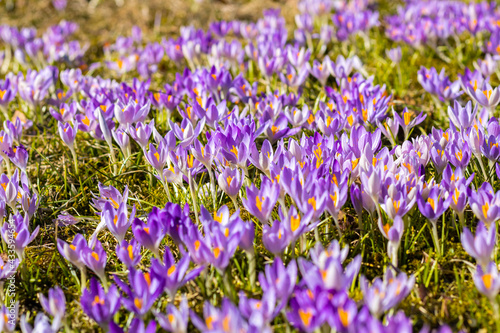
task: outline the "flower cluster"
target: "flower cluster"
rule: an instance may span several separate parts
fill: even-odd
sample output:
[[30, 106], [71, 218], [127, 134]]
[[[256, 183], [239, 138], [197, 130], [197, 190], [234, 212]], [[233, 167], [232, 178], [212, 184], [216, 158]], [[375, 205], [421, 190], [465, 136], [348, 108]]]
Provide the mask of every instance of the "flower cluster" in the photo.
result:
[[[391, 90], [370, 74], [360, 57], [335, 54], [331, 45], [354, 43], [359, 36], [370, 49], [370, 31], [380, 25], [379, 15], [367, 1], [301, 0], [293, 33], [278, 9], [268, 9], [256, 23], [236, 20], [212, 22], [207, 30], [184, 26], [177, 37], [149, 43], [139, 27], [103, 47], [103, 61], [88, 66], [84, 60], [87, 47], [69, 39], [78, 27], [66, 20], [46, 30], [40, 38], [34, 29], [0, 26], [0, 37], [6, 47], [1, 68], [9, 72], [0, 82], [0, 109], [6, 119], [0, 132], [0, 232], [14, 257], [6, 263], [0, 258], [0, 288], [26, 260], [26, 249], [38, 234], [42, 223], [34, 224], [40, 200], [29, 175], [35, 166], [25, 133], [56, 136], [70, 150], [74, 165], [70, 176], [80, 180], [80, 193], [89, 192], [81, 178], [85, 157], [81, 142], [89, 142], [106, 158], [99, 162], [109, 181], [98, 184], [90, 205], [95, 216], [85, 219], [65, 213], [55, 220], [55, 245], [60, 255], [78, 271], [79, 306], [105, 332], [156, 332], [157, 328], [172, 332], [187, 332], [191, 324], [202, 332], [272, 332], [277, 321], [285, 321], [299, 331], [376, 332], [412, 331], [412, 321], [399, 306], [415, 289], [420, 272], [405, 269], [408, 239], [418, 225], [422, 234], [431, 238], [435, 263], [449, 255], [444, 237], [454, 225], [466, 252], [478, 262], [472, 278], [478, 291], [490, 300], [497, 316], [500, 279], [496, 264], [496, 224], [500, 217], [500, 193], [494, 173], [500, 178], [500, 127], [496, 110], [500, 100], [500, 91], [493, 78], [500, 53], [500, 14], [494, 4], [423, 1], [410, 1], [394, 16], [384, 18], [387, 34], [392, 41], [402, 41], [420, 50], [428, 45], [438, 52], [437, 43], [466, 34], [480, 38], [482, 32], [489, 32], [484, 59], [477, 59], [474, 72], [467, 68], [455, 80], [435, 68], [421, 67], [415, 78], [447, 117], [448, 129], [431, 127], [429, 119], [437, 114], [397, 106]], [[64, 288], [56, 287], [39, 296], [43, 311], [32, 320], [24, 314], [19, 322], [23, 332], [56, 332], [68, 326]], [[134, 184], [113, 183], [122, 176], [141, 172], [163, 204], [144, 206], [131, 189]], [[361, 246], [377, 237], [384, 244], [378, 277], [362, 268]], [[179, 69], [168, 83], [156, 81], [165, 61]], [[0, 330], [12, 332], [16, 326], [6, 320], [6, 300], [1, 292]], [[399, 46], [387, 51], [388, 58], [401, 69], [406, 55]], [[87, 223], [84, 231], [57, 235], [57, 228], [79, 224]], [[12, 111], [20, 104], [36, 124]], [[54, 1], [54, 7], [63, 10], [66, 1]], [[104, 76], [92, 75], [99, 68]], [[195, 289], [196, 297], [187, 297]]]

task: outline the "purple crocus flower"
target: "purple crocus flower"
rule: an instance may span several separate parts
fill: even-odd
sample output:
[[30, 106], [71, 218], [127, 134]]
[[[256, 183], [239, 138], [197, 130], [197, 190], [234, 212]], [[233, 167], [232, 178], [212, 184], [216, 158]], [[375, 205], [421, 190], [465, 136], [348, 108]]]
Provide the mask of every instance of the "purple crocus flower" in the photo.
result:
[[163, 170], [168, 160], [168, 154], [169, 150], [167, 146], [163, 140], [159, 142], [157, 149], [153, 144], [149, 144], [149, 151], [144, 150], [144, 155], [151, 166], [161, 175], [163, 174]]
[[482, 221], [488, 228], [496, 221], [500, 218], [500, 191], [495, 193], [490, 183], [486, 182], [481, 185], [481, 187], [476, 191], [472, 191], [469, 198], [470, 202], [470, 206], [472, 210], [478, 219]]
[[58, 331], [62, 323], [66, 310], [66, 302], [64, 294], [61, 288], [58, 286], [49, 290], [48, 297], [45, 297], [41, 292], [39, 295], [40, 302], [43, 308], [48, 314], [54, 318], [51, 327], [53, 331]]
[[190, 120], [185, 117], [180, 126], [176, 123], [170, 123], [171, 129], [172, 127], [173, 132], [180, 142], [179, 144], [184, 148], [189, 147], [193, 141], [197, 138], [203, 129], [205, 124], [205, 120], [203, 117], [197, 124], [194, 129]]
[[29, 218], [27, 214], [23, 217], [19, 213], [13, 216], [11, 215], [9, 219], [9, 223], [4, 223], [1, 232], [3, 238], [7, 244], [12, 244], [17, 255], [21, 262], [24, 258], [24, 250], [34, 239], [37, 235], [39, 231], [40, 227], [39, 226], [32, 232], [29, 231]]
[[491, 111], [500, 103], [500, 92], [498, 88], [493, 89], [490, 84], [484, 81], [479, 88], [476, 80], [473, 85], [467, 85], [467, 92], [478, 104]]
[[31, 327], [31, 325], [27, 323], [26, 316], [27, 315], [22, 315], [20, 322], [21, 332], [25, 333], [48, 332], [49, 333], [57, 332], [57, 330], [53, 330], [50, 324], [50, 322], [49, 318], [42, 313], [39, 313], [35, 318], [34, 323], [34, 327]]
[[107, 261], [107, 254], [99, 240], [96, 240], [96, 243], [94, 249], [88, 247], [84, 248], [82, 255], [82, 259], [83, 263], [97, 275], [102, 281], [106, 281], [105, 270], [104, 272]]
[[158, 259], [152, 259], [151, 270], [152, 274], [156, 275], [164, 280], [165, 289], [173, 300], [177, 291], [177, 290], [191, 280], [197, 277], [204, 268], [203, 266], [193, 269], [188, 272], [190, 261], [189, 255], [185, 255], [176, 263], [172, 253], [168, 247], [165, 247], [164, 260], [162, 264]]
[[280, 222], [279, 220], [275, 220], [270, 227], [267, 223], [263, 225], [263, 230], [262, 241], [265, 248], [276, 256], [280, 256], [290, 244], [292, 240], [292, 235], [289, 228], [286, 228], [284, 223]]
[[143, 124], [142, 122], [137, 122], [136, 126], [130, 125], [128, 128], [128, 133], [132, 139], [136, 141], [140, 146], [143, 150], [145, 150], [147, 146], [155, 125], [154, 124], [154, 118], [152, 121], [147, 124]]
[[472, 104], [470, 100], [463, 108], [459, 102], [455, 100], [454, 103], [454, 107], [448, 106], [448, 115], [450, 118], [451, 123], [461, 130], [466, 130], [472, 126], [477, 113], [478, 108], [477, 103], [473, 109]]
[[486, 269], [491, 260], [492, 256], [496, 243], [496, 227], [493, 223], [488, 230], [483, 222], [479, 222], [478, 226], [476, 230], [476, 234], [477, 235], [473, 236], [469, 229], [464, 227], [463, 232], [461, 236], [461, 241], [464, 248], [468, 254], [475, 258], [479, 265]]
[[87, 247], [87, 242], [83, 235], [77, 234], [74, 238], [71, 244], [67, 244], [67, 243], [59, 239], [57, 241], [57, 246], [60, 253], [65, 259], [69, 261], [74, 265], [81, 270], [85, 268], [85, 265], [83, 261], [82, 255], [84, 251]]
[[200, 318], [192, 310], [190, 313], [191, 321], [197, 329], [203, 332], [234, 332], [247, 331], [247, 324], [241, 316], [236, 306], [232, 304], [230, 300], [225, 297], [222, 301], [221, 308], [217, 309], [207, 301], [205, 302], [203, 310], [204, 320]]
[[448, 195], [446, 191], [444, 191], [437, 186], [433, 186], [428, 193], [424, 199], [423, 192], [417, 192], [417, 201], [418, 207], [421, 213], [433, 223], [435, 224], [440, 216], [448, 209], [451, 199], [452, 201], [451, 195]]
[[8, 78], [5, 80], [1, 80], [0, 83], [0, 107], [7, 107], [10, 102], [14, 99], [17, 93], [17, 87]]
[[168, 304], [166, 308], [166, 316], [159, 312], [155, 312], [155, 317], [161, 327], [169, 332], [178, 333], [186, 333], [188, 324], [189, 316], [189, 309], [187, 300], [184, 295], [180, 303], [179, 308], [177, 308], [172, 304]]
[[78, 130], [77, 127], [73, 127], [68, 123], [62, 124], [64, 123], [58, 122], [58, 127], [59, 133], [61, 137], [64, 142], [70, 149], [70, 150], [74, 150], [74, 143], [76, 135]]
[[275, 297], [283, 303], [281, 304], [286, 304], [294, 289], [297, 281], [297, 266], [295, 261], [293, 259], [286, 267], [280, 257], [276, 257], [272, 264], [265, 265], [264, 272], [259, 272], [259, 282], [264, 293], [271, 291], [277, 296]]
[[395, 216], [392, 226], [389, 222], [384, 225], [381, 218], [379, 218], [378, 223], [379, 228], [382, 234], [389, 242], [387, 249], [389, 258], [390, 258], [394, 266], [397, 267], [398, 257], [398, 251], [400, 243], [404, 230], [404, 224], [400, 216]]
[[29, 155], [27, 151], [23, 145], [19, 145], [21, 146], [14, 147], [10, 149], [6, 152], [4, 152], [9, 158], [11, 162], [15, 165], [24, 173], [26, 173], [26, 169]]
[[117, 244], [116, 251], [117, 256], [123, 264], [124, 264], [130, 269], [135, 267], [141, 260], [141, 247], [139, 243], [134, 239], [129, 242], [124, 240]]
[[82, 295], [80, 298], [80, 302], [83, 310], [89, 317], [99, 324], [103, 330], [107, 329], [114, 315], [119, 309], [121, 305], [120, 296], [115, 284], [111, 284], [111, 285], [106, 292], [98, 280], [94, 278], [92, 278], [88, 289], [83, 290]]
[[271, 182], [268, 177], [263, 177], [260, 190], [253, 184], [247, 188], [247, 198], [242, 200], [244, 207], [262, 223], [264, 224], [268, 222], [271, 216], [272, 211], [278, 199], [280, 192], [279, 184]]
[[153, 252], [158, 259], [159, 255], [159, 248], [160, 244], [164, 237], [166, 232], [160, 222], [156, 217], [153, 212], [148, 215], [147, 223], [137, 218], [134, 219], [132, 223], [132, 229], [134, 236], [139, 242], [143, 246]]
[[59, 107], [59, 111], [57, 111], [51, 107], [49, 110], [50, 114], [59, 122], [66, 123], [74, 120], [74, 118], [78, 110], [78, 104], [75, 100], [70, 104], [62, 103]]
[[391, 61], [396, 64], [399, 64], [401, 60], [402, 56], [402, 53], [401, 48], [399, 45], [398, 47], [388, 50], [386, 50], [386, 54]]
[[311, 69], [310, 70], [310, 74], [316, 78], [318, 79], [322, 86], [325, 86], [326, 82], [332, 71], [332, 63], [329, 57], [327, 55], [321, 63], [316, 60], [313, 61], [313, 65]]
[[396, 306], [405, 298], [406, 298], [413, 288], [415, 281], [415, 277], [412, 275], [409, 279], [405, 273], [401, 273], [396, 277], [390, 268], [386, 268], [383, 280], [376, 278], [370, 287], [369, 284], [365, 277], [361, 276], [360, 281], [361, 289], [363, 293], [365, 303], [374, 317], [379, 318], [384, 313]]
[[473, 276], [474, 283], [479, 292], [488, 298], [489, 298], [493, 303], [500, 290], [500, 277], [495, 262], [491, 261], [484, 269], [479, 265], [477, 267], [476, 272]]
[[403, 130], [404, 131], [405, 141], [408, 137], [411, 129], [416, 126], [423, 122], [427, 116], [427, 115], [422, 114], [424, 113], [422, 112], [417, 116], [415, 118], [411, 111], [409, 111], [406, 107], [403, 111], [402, 115], [400, 117], [395, 111], [394, 115], [395, 121], [397, 121]]
[[179, 230], [180, 241], [181, 240], [188, 250], [192, 261], [196, 264], [201, 265], [207, 264], [212, 262], [214, 255], [211, 249], [211, 244], [203, 237], [201, 233], [195, 225], [192, 223], [190, 224], [182, 225]]
[[287, 318], [293, 326], [305, 332], [312, 333], [322, 325], [325, 320], [326, 314], [332, 314], [328, 305], [329, 302], [328, 297], [328, 293], [319, 290], [303, 289], [296, 289], [293, 297], [290, 302], [291, 311], [287, 312]]
[[0, 331], [11, 333], [9, 332], [14, 332], [16, 328], [16, 323], [18, 316], [19, 303], [15, 302], [13, 307], [7, 307], [6, 305], [2, 305], [0, 309]]
[[236, 168], [232, 169], [231, 167], [226, 167], [218, 176], [218, 183], [221, 189], [235, 202], [236, 198], [243, 183], [243, 179], [242, 172]]
[[298, 266], [302, 274], [304, 283], [312, 290], [319, 288], [325, 291], [343, 291], [350, 287], [360, 268], [361, 262], [361, 258], [358, 254], [347, 266], [344, 271], [340, 258], [336, 257], [327, 258], [324, 262], [320, 262], [318, 266], [300, 257], [298, 261]]
[[150, 273], [132, 269], [130, 270], [128, 279], [130, 286], [126, 283], [116, 277], [115, 280], [124, 293], [124, 297], [122, 297], [122, 303], [127, 310], [141, 317], [145, 315], [151, 308], [154, 303], [163, 292], [164, 284], [163, 278]]
[[118, 101], [114, 108], [114, 114], [120, 125], [126, 127], [133, 123], [144, 121], [149, 112], [151, 106], [149, 100], [148, 100], [146, 104], [142, 104], [132, 100], [129, 100], [127, 104], [120, 101]]
[[121, 203], [117, 209], [113, 208], [112, 204], [107, 201], [101, 214], [102, 221], [105, 223], [108, 229], [116, 238], [118, 242], [124, 241], [125, 236], [133, 221], [135, 217], [135, 213], [136, 209], [134, 204], [129, 218], [128, 214], [127, 207], [126, 203]]

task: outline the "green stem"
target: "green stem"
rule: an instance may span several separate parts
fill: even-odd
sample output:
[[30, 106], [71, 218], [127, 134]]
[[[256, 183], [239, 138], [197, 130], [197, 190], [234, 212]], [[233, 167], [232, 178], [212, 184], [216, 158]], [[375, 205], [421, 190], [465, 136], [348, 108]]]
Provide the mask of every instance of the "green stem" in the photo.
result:
[[82, 294], [86, 288], [86, 284], [87, 276], [86, 267], [84, 267], [80, 270], [81, 274], [81, 288]]
[[192, 176], [190, 171], [188, 171], [189, 188], [193, 203], [193, 208], [195, 215], [197, 225], [198, 223], [199, 225], [198, 207], [194, 189]]
[[160, 175], [161, 178], [161, 182], [167, 195], [168, 201], [171, 202], [172, 202], [172, 200], [170, 192], [166, 181], [163, 175]]
[[79, 175], [78, 159], [77, 156], [76, 152], [74, 148], [72, 148], [70, 149], [72, 154], [75, 171], [75, 174], [78, 175]]
[[437, 222], [431, 222], [432, 226], [432, 236], [436, 252], [439, 258], [441, 255], [441, 250], [438, 233], [437, 226]]
[[248, 259], [249, 271], [248, 270], [249, 278], [250, 285], [252, 289], [253, 290], [254, 290], [256, 281], [256, 258], [254, 249], [250, 250], [252, 251], [246, 251], [247, 259]]

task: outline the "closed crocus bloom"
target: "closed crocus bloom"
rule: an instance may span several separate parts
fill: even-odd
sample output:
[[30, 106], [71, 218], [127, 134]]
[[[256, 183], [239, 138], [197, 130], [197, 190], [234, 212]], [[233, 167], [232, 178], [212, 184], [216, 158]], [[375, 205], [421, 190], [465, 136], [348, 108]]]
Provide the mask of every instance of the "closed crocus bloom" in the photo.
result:
[[50, 333], [57, 332], [57, 330], [52, 329], [49, 318], [42, 313], [40, 313], [35, 317], [34, 323], [34, 327], [31, 327], [30, 323], [29, 325], [26, 319], [26, 315], [22, 315], [20, 322], [21, 331], [24, 333], [25, 332], [31, 333], [42, 332], [46, 332]]
[[57, 286], [57, 287], [50, 289], [47, 298], [41, 293], [39, 295], [40, 302], [43, 308], [48, 314], [54, 318], [52, 322], [52, 328], [54, 331], [58, 331], [62, 323], [61, 323], [66, 311], [66, 302], [64, 294], [61, 288]]
[[468, 102], [465, 107], [462, 107], [459, 102], [455, 100], [454, 103], [454, 107], [448, 106], [448, 115], [450, 118], [451, 123], [459, 129], [464, 130], [469, 128], [472, 126], [477, 113], [478, 108], [477, 103], [473, 109], [471, 101]]
[[397, 267], [398, 257], [398, 251], [400, 243], [404, 230], [404, 225], [401, 216], [395, 216], [393, 223], [389, 223], [383, 224], [382, 220], [383, 219], [379, 218], [378, 223], [379, 228], [382, 234], [389, 242], [387, 250], [388, 254], [391, 259], [394, 266]]
[[473, 277], [475, 285], [479, 292], [494, 302], [500, 290], [500, 279], [497, 268], [495, 262], [491, 261], [484, 269], [479, 265], [477, 267], [476, 272]]
[[401, 47], [399, 45], [398, 47], [388, 50], [386, 50], [386, 54], [393, 63], [397, 64], [401, 61], [402, 55]]
[[129, 136], [126, 131], [125, 131], [121, 129], [113, 129], [111, 132], [113, 137], [115, 141], [118, 145], [123, 153], [124, 159], [126, 159], [130, 156], [131, 152], [131, 149]]
[[470, 188], [466, 186], [465, 182], [460, 182], [454, 185], [454, 189], [451, 190], [450, 195], [452, 196], [452, 200], [450, 202], [450, 208], [454, 210], [459, 216], [461, 222], [463, 222], [463, 216], [466, 205], [467, 207], [468, 199], [472, 192]]
[[226, 167], [218, 176], [218, 182], [221, 189], [235, 202], [236, 197], [237, 197], [243, 183], [243, 179], [242, 174], [240, 170], [236, 168], [232, 169], [231, 167]]
[[58, 127], [59, 133], [63, 141], [70, 149], [71, 150], [73, 150], [75, 138], [78, 130], [76, 126], [74, 128], [68, 123], [64, 123], [58, 122]]
[[116, 248], [116, 253], [121, 262], [126, 265], [129, 269], [134, 268], [141, 260], [141, 247], [135, 239], [133, 239], [128, 243], [125, 239], [119, 243]]
[[250, 155], [249, 153], [248, 159], [251, 163], [269, 177], [270, 177], [270, 166], [273, 162], [274, 156], [274, 152], [271, 143], [267, 139], [263, 142], [260, 153], [255, 143], [251, 144], [250, 151]]
[[474, 237], [471, 232], [468, 228], [464, 228], [461, 237], [461, 241], [463, 246], [467, 253], [476, 259], [477, 263], [481, 266], [486, 269], [491, 260], [493, 252], [495, 248], [496, 242], [496, 227], [493, 223], [488, 230], [483, 222], [479, 222], [478, 226], [476, 230], [476, 234]]
[[0, 174], [0, 198], [9, 206], [15, 211], [17, 211], [16, 206], [15, 208], [18, 197], [19, 192], [20, 194], [19, 180], [19, 176], [17, 168], [12, 177], [9, 178], [6, 174]]
[[179, 308], [172, 304], [168, 304], [166, 308], [166, 315], [155, 311], [155, 317], [162, 328], [169, 332], [178, 333], [186, 333], [188, 324], [189, 316], [189, 309], [186, 297], [184, 295], [180, 303]]
[[488, 228], [496, 221], [500, 218], [500, 192], [495, 193], [490, 183], [485, 182], [481, 186], [477, 191], [472, 191], [469, 199], [471, 208], [474, 213], [478, 219], [482, 221]]
[[121, 305], [119, 292], [114, 284], [111, 285], [106, 292], [98, 280], [94, 278], [91, 278], [89, 288], [84, 290], [80, 299], [80, 303], [86, 315], [87, 315], [99, 325], [103, 330], [107, 330], [112, 319], [115, 314], [119, 309]]
[[154, 118], [150, 123], [146, 124], [141, 123], [143, 122], [138, 122], [135, 127], [133, 125], [129, 125], [128, 129], [128, 133], [132, 139], [136, 141], [140, 146], [143, 150], [145, 150], [148, 144], [150, 138], [153, 131], [154, 125]]

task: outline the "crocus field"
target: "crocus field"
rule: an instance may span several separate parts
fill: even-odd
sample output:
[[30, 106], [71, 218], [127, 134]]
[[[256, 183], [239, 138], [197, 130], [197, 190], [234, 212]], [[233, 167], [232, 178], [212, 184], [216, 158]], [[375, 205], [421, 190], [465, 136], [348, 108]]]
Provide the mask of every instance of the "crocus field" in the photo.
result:
[[186, 1], [182, 19], [152, 13], [137, 9], [155, 18], [139, 27], [122, 15], [117, 26], [128, 26], [124, 34], [90, 22], [105, 8], [131, 8], [126, 0], [78, 1], [52, 0], [32, 24], [24, 24], [18, 7], [31, 5], [25, 0], [0, 2], [0, 141], [0, 332], [236, 332], [500, 332], [498, 221], [500, 217], [500, 43], [500, 6], [494, 2], [426, 1], [316, 0], [262, 1], [254, 18], [234, 14], [238, 5], [208, 20], [199, 19], [200, 5], [222, 7], [215, 1]]

